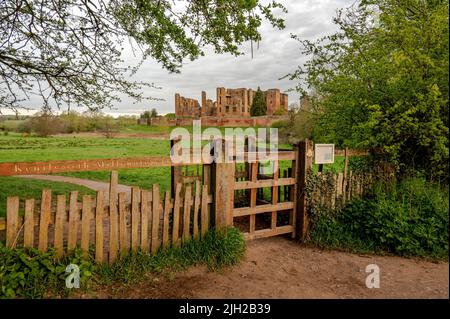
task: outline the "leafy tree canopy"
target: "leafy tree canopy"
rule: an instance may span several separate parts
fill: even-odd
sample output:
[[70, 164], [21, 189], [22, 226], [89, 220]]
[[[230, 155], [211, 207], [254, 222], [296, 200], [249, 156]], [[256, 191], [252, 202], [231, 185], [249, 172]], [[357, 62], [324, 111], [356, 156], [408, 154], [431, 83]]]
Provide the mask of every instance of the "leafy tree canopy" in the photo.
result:
[[360, 1], [351, 7], [340, 11], [334, 20], [339, 28], [338, 32], [313, 42], [299, 39], [305, 53], [311, 58], [292, 75], [291, 79], [299, 80], [298, 90], [312, 94], [314, 108], [320, 115], [313, 132], [317, 142], [333, 142], [340, 146], [371, 148], [382, 148], [400, 171], [421, 170], [429, 176], [446, 176], [448, 172], [449, 146], [448, 140], [449, 116], [448, 90], [449, 86], [448, 67], [449, 42], [448, 1], [440, 0], [372, 0]]
[[[216, 53], [242, 54], [237, 47], [245, 41], [259, 41], [261, 37], [259, 30], [263, 19], [267, 19], [275, 28], [284, 28], [284, 21], [274, 15], [275, 9], [287, 10], [276, 2], [264, 4], [257, 0], [216, 0], [194, 1], [146, 0], [12, 0], [0, 2], [0, 100], [0, 107], [16, 110], [22, 106], [21, 102], [36, 94], [41, 97], [44, 107], [49, 109], [53, 104], [60, 108], [63, 104], [83, 106], [93, 109], [107, 107], [120, 100], [120, 95], [127, 95], [138, 101], [143, 98], [142, 89], [154, 84], [128, 81], [128, 73], [133, 74], [146, 59], [151, 58], [161, 63], [163, 67], [171, 72], [179, 72], [184, 59], [193, 60], [203, 55], [205, 46], [212, 46]], [[143, 60], [135, 67], [123, 67], [121, 57], [124, 42], [130, 42]]]

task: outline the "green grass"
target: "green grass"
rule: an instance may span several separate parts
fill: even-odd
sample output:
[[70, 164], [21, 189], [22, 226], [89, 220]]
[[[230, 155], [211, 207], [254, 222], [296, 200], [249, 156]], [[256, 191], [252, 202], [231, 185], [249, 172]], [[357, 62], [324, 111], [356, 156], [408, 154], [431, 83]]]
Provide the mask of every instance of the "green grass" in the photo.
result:
[[171, 246], [166, 248], [160, 249], [155, 255], [151, 255], [141, 252], [134, 254], [129, 254], [116, 261], [112, 266], [106, 265], [99, 268], [97, 272], [99, 281], [103, 284], [119, 283], [124, 284], [130, 284], [141, 280], [148, 273], [155, 274], [159, 274], [165, 271], [179, 271], [187, 268], [191, 266], [202, 264], [207, 266], [211, 270], [218, 270], [224, 267], [235, 265], [242, 259], [245, 253], [245, 241], [241, 232], [237, 228], [231, 227], [219, 230], [213, 229], [208, 231], [203, 239], [192, 239], [178, 247]]
[[122, 127], [120, 130], [121, 133], [131, 133], [129, 134], [138, 133], [149, 133], [166, 134], [170, 133], [172, 127], [166, 126], [155, 126], [141, 125], [136, 124], [132, 125], [129, 125], [125, 127]]
[[17, 134], [11, 134], [7, 136], [0, 136], [0, 162], [23, 161], [68, 160], [106, 158], [113, 158], [143, 156], [160, 155], [168, 155], [170, 150], [170, 144], [168, 140], [145, 139], [133, 138], [120, 138], [108, 139], [101, 137], [96, 138], [76, 137], [50, 137], [46, 138], [34, 137], [29, 137], [23, 138]]
[[[323, 164], [323, 172], [333, 172], [337, 173], [345, 171], [344, 170], [344, 163], [345, 157], [343, 156], [335, 156], [334, 160], [335, 160], [333, 164]], [[318, 164], [313, 164], [313, 172], [316, 173], [318, 172], [319, 166]]]
[[[55, 199], [57, 194], [67, 194], [71, 191], [79, 191], [79, 196], [86, 195], [95, 195], [94, 191], [84, 187], [67, 183], [44, 181], [14, 177], [0, 177], [0, 217], [4, 217], [6, 213], [6, 199], [10, 196], [18, 196], [21, 200], [29, 198], [35, 198], [37, 201], [41, 196], [42, 189], [47, 188], [52, 189], [53, 199]], [[23, 211], [23, 201], [21, 201], [21, 211]]]

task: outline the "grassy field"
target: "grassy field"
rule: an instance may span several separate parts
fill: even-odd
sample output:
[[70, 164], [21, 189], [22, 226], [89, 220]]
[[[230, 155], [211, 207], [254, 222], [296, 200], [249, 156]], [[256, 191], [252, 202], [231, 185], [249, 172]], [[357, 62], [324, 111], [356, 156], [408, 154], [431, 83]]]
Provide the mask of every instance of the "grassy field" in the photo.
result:
[[123, 126], [120, 130], [121, 133], [144, 133], [163, 134], [169, 134], [171, 130], [171, 127], [167, 126], [153, 126], [143, 125], [133, 124], [135, 125], [131, 125], [124, 127]]
[[0, 136], [0, 162], [21, 161], [62, 160], [128, 157], [158, 155], [168, 155], [170, 150], [170, 141], [153, 139], [125, 138], [120, 138], [108, 139], [101, 137], [96, 138], [74, 137], [50, 137], [46, 138], [36, 137], [29, 137], [23, 138], [17, 134], [11, 134], [7, 136]]

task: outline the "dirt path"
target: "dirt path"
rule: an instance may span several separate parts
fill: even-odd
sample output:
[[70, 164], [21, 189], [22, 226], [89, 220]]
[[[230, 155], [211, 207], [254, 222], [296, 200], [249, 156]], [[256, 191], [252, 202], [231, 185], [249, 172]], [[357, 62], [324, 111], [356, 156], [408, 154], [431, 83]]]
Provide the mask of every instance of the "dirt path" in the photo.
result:
[[[65, 176], [49, 175], [23, 175], [21, 176], [17, 176], [15, 177], [27, 178], [50, 181], [69, 183], [77, 185], [86, 187], [96, 191], [105, 191], [105, 200], [108, 201], [109, 197], [109, 183], [78, 178]], [[118, 184], [117, 191], [126, 193], [126, 200], [129, 201], [131, 200], [131, 187], [126, 185]]]
[[[290, 240], [278, 237], [256, 240], [248, 243], [247, 254], [243, 262], [234, 267], [226, 269], [219, 273], [210, 272], [203, 267], [197, 267], [178, 273], [170, 280], [165, 277], [145, 279], [145, 282], [127, 287], [105, 287], [82, 297], [119, 298], [449, 298], [449, 279], [448, 262], [435, 263], [422, 260], [385, 256], [358, 255], [333, 251], [326, 251], [301, 246]], [[365, 269], [368, 264], [378, 264], [381, 272], [379, 289], [368, 289], [365, 285], [366, 274]]]

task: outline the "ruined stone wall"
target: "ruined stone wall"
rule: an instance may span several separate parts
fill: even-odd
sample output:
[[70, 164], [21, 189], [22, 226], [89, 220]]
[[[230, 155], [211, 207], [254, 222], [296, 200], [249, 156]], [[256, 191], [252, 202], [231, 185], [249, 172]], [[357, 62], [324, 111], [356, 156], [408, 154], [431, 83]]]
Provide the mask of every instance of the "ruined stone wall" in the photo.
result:
[[204, 91], [202, 91], [202, 100], [201, 115], [202, 117], [209, 116], [215, 116], [216, 114], [216, 104], [211, 99], [207, 99], [206, 92]]
[[288, 94], [281, 93], [279, 89], [270, 89], [266, 91], [265, 90], [264, 95], [265, 98], [267, 109], [266, 115], [272, 115], [279, 110], [286, 112], [288, 111]]
[[216, 112], [217, 116], [221, 116], [225, 117], [232, 116], [236, 116], [240, 117], [242, 116], [246, 117], [250, 116], [250, 108], [248, 96], [248, 90], [244, 88], [234, 89], [228, 89], [221, 87], [217, 89], [217, 110]]
[[[175, 93], [175, 112], [177, 117], [209, 117], [207, 116], [250, 118], [250, 109], [253, 102], [256, 91], [251, 89], [242, 88], [234, 89], [229, 89], [219, 86], [216, 90], [216, 101], [207, 98], [206, 92], [202, 90], [201, 107], [197, 100], [183, 97]], [[277, 111], [281, 109], [287, 112], [288, 108], [288, 95], [281, 93], [279, 89], [270, 89], [263, 92], [267, 107], [266, 115], [274, 115]]]
[[197, 100], [180, 96], [180, 94], [176, 93], [175, 96], [175, 113], [177, 117], [200, 117], [201, 115], [201, 108], [199, 103]]
[[280, 105], [283, 110], [287, 112], [288, 110], [289, 105], [288, 98], [288, 94], [282, 93], [281, 96], [281, 105]]

